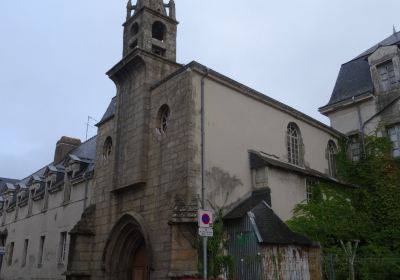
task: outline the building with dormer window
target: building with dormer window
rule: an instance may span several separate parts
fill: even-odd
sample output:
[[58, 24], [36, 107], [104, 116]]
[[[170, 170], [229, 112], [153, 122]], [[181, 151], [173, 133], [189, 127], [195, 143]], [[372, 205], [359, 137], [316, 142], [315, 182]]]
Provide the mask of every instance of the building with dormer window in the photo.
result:
[[331, 126], [336, 129], [347, 135], [350, 139], [349, 143], [351, 156], [354, 160], [358, 160], [362, 151], [363, 139], [364, 135], [376, 135], [380, 137], [388, 137], [391, 141], [393, 145], [393, 157], [400, 157], [400, 43], [400, 32], [394, 31], [392, 35], [372, 47], [348, 62], [342, 65], [333, 91], [330, 100], [327, 105], [320, 108], [320, 112], [330, 118]]

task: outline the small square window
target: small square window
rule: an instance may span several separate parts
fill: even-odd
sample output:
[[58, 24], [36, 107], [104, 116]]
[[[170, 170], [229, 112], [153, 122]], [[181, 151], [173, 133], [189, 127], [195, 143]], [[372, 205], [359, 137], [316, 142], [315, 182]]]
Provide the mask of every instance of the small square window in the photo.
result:
[[307, 178], [306, 181], [306, 202], [309, 203], [312, 201], [313, 197], [313, 188], [319, 183], [318, 180], [311, 178]]
[[349, 153], [350, 159], [354, 162], [356, 162], [360, 160], [361, 156], [361, 145], [360, 141], [359, 136], [358, 134], [354, 134], [349, 136]]

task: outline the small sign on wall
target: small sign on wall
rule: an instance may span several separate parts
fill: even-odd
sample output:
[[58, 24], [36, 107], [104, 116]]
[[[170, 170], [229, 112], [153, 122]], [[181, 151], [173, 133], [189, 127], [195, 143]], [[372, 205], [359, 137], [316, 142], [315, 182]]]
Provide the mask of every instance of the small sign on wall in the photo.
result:
[[213, 222], [213, 215], [211, 211], [205, 210], [198, 210], [198, 224], [200, 228], [212, 228]]

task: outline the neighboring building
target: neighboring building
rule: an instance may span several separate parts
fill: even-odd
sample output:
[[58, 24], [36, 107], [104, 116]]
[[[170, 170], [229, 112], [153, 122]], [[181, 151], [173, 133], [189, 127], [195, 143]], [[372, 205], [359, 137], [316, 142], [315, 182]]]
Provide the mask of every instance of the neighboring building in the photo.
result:
[[93, 183], [91, 179], [93, 175], [94, 159], [97, 138], [93, 138], [82, 144], [79, 140], [63, 137], [57, 142], [54, 161], [33, 174], [22, 180], [10, 180], [1, 188], [0, 239], [2, 246], [6, 245], [6, 252], [4, 260], [1, 265], [1, 279], [63, 279], [62, 274], [65, 272], [68, 258], [69, 239], [68, 234], [81, 218], [84, 209], [89, 205]]
[[[20, 278], [60, 279], [63, 271], [67, 279], [179, 279], [198, 274], [197, 233], [197, 209], [201, 208], [203, 190], [208, 198], [206, 207], [222, 211], [227, 222], [238, 223], [238, 219], [248, 222], [245, 216], [253, 211], [255, 222], [253, 237], [259, 229], [263, 233], [257, 241], [260, 254], [269, 254], [268, 248], [290, 253], [292, 247], [302, 254], [311, 250], [312, 242], [290, 232], [281, 221], [290, 218], [295, 205], [310, 199], [312, 185], [317, 180], [336, 182], [334, 157], [338, 138], [342, 136], [339, 132], [292, 108], [239, 83], [196, 62], [183, 65], [176, 63], [176, 45], [177, 25], [174, 0], [165, 5], [162, 0], [139, 0], [134, 7], [129, 0], [123, 38], [123, 58], [107, 74], [116, 83], [117, 91], [99, 124], [97, 136], [72, 150], [68, 149], [50, 165], [10, 188], [5, 194], [7, 202], [2, 211], [6, 218], [3, 230], [7, 235], [7, 265], [3, 265], [1, 274], [6, 279]], [[265, 218], [272, 219], [273, 234], [282, 233], [285, 238], [268, 238], [268, 228], [261, 226]], [[46, 196], [46, 181], [52, 181], [59, 191]], [[47, 198], [52, 207], [42, 214], [43, 204]], [[258, 196], [255, 205], [246, 203], [256, 192]], [[237, 226], [232, 234], [251, 229]], [[65, 197], [71, 197], [76, 203], [63, 204]], [[44, 263], [40, 266], [41, 247], [45, 252]], [[25, 218], [31, 206], [33, 215]], [[23, 206], [20, 201], [27, 201], [29, 206]], [[252, 274], [246, 274], [247, 279], [254, 279]], [[280, 241], [287, 247], [279, 249]], [[20, 218], [14, 221], [17, 211]], [[260, 264], [255, 271], [264, 267]], [[229, 215], [240, 212], [238, 216]], [[9, 205], [15, 202], [14, 208]]]
[[364, 135], [376, 135], [382, 137], [387, 137], [393, 142], [393, 156], [400, 157], [400, 49], [400, 32], [395, 32], [390, 36], [361, 54], [352, 60], [342, 65], [329, 103], [319, 109], [321, 113], [329, 117], [331, 122], [332, 127], [349, 136], [351, 143], [350, 149], [352, 158], [356, 161], [360, 156]]

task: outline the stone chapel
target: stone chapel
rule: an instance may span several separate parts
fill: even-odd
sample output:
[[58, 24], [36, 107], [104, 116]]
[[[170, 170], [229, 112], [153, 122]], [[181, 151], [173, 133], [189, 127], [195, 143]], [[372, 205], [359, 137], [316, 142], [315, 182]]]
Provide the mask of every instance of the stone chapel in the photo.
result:
[[[199, 261], [197, 229], [197, 209], [204, 208], [212, 210], [232, 226], [227, 229], [232, 253], [236, 258], [236, 273], [240, 279], [252, 279], [261, 272], [263, 264], [254, 261], [254, 256], [262, 254], [266, 247], [284, 244], [296, 251], [296, 257], [306, 256], [317, 245], [308, 239], [292, 233], [283, 222], [290, 218], [296, 204], [306, 202], [311, 198], [311, 188], [316, 181], [336, 182], [335, 154], [341, 133], [301, 112], [250, 88], [195, 61], [185, 64], [176, 62], [177, 17], [174, 0], [165, 3], [161, 0], [137, 0], [136, 5], [128, 0], [126, 20], [124, 24], [122, 59], [106, 73], [116, 86], [116, 92], [99, 124], [97, 136], [84, 143], [76, 139], [62, 138], [57, 145], [57, 155], [52, 163], [21, 181], [8, 183], [4, 191], [1, 213], [4, 221], [0, 229], [0, 240], [7, 249], [0, 274], [6, 279], [21, 278], [86, 280], [90, 279], [147, 280], [181, 279], [199, 275]], [[306, 268], [306, 279], [319, 279], [320, 271], [302, 258]], [[236, 237], [247, 235], [252, 243], [244, 249], [234, 242]], [[33, 229], [28, 233], [28, 223], [41, 224], [40, 229]], [[237, 226], [243, 219], [247, 227]]]

